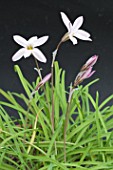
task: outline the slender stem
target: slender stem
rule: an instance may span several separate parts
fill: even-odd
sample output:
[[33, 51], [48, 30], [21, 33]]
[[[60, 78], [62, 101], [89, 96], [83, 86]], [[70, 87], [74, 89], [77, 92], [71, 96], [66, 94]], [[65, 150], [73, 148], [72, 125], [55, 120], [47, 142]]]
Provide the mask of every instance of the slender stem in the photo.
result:
[[[42, 87], [44, 91], [46, 100], [48, 105], [49, 113], [51, 113], [50, 105], [47, 97], [46, 90], [44, 86], [42, 86]], [[42, 77], [40, 69], [38, 63], [37, 59], [34, 57], [37, 69], [38, 69], [38, 73], [41, 80], [42, 80]], [[51, 114], [50, 117], [51, 119]]]
[[53, 80], [53, 67], [51, 67], [51, 72], [52, 76], [51, 79], [52, 93], [52, 113], [51, 117], [52, 129], [53, 135], [54, 133], [54, 87], [53, 83], [54, 85]]
[[[54, 134], [54, 84], [53, 80], [54, 82], [53, 75], [53, 67], [51, 65], [51, 73], [52, 75], [51, 80], [52, 94], [52, 109], [51, 118], [52, 130], [53, 136]], [[55, 146], [55, 153], [57, 156], [57, 150], [56, 141], [54, 142]]]
[[[53, 135], [54, 133], [55, 128], [54, 125], [55, 127], [54, 118], [54, 64], [57, 53], [60, 46], [62, 42], [60, 41], [58, 44], [56, 49], [53, 53], [53, 58], [51, 66], [51, 76], [52, 74], [51, 80], [52, 94], [52, 109], [51, 118], [52, 130]], [[57, 151], [56, 142], [55, 140], [55, 152], [57, 156]]]
[[[27, 112], [26, 110], [27, 113], [25, 119], [25, 123], [24, 128], [27, 129], [28, 127], [28, 116], [30, 109], [31, 103], [30, 105], [31, 99], [29, 99], [28, 103]], [[26, 132], [24, 135], [24, 140], [26, 137]]]
[[62, 41], [60, 41], [57, 46], [56, 50], [58, 51], [59, 48], [62, 43]]
[[36, 66], [37, 67], [39, 76], [42, 81], [42, 77], [40, 69], [38, 63], [37, 59], [34, 57]]
[[70, 108], [71, 101], [74, 90], [74, 87], [70, 86], [70, 91], [68, 99], [67, 107], [65, 119], [64, 126], [64, 162], [66, 162], [66, 136], [68, 124], [69, 120]]
[[67, 108], [65, 120], [64, 127], [64, 162], [66, 162], [66, 135], [67, 129], [69, 118], [69, 112], [70, 106], [70, 102], [67, 103]]

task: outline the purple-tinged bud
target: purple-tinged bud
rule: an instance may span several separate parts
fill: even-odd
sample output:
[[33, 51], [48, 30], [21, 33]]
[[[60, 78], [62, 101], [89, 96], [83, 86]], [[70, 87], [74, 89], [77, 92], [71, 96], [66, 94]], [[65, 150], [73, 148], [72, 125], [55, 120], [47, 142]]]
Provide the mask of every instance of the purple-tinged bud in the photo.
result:
[[46, 75], [39, 83], [35, 89], [35, 91], [39, 90], [39, 88], [43, 85], [51, 78], [52, 74], [50, 73]]
[[95, 55], [93, 56], [86, 62], [87, 66], [92, 67], [97, 61], [98, 57], [99, 56]]
[[92, 71], [92, 67], [90, 67], [85, 70], [79, 72], [74, 82], [74, 87], [76, 87], [78, 85], [84, 80], [92, 76], [95, 72], [95, 71], [96, 70]]
[[93, 56], [85, 63], [81, 69], [81, 71], [88, 69], [89, 67], [93, 67], [93, 66], [97, 61], [98, 57], [99, 56], [95, 55]]
[[79, 73], [81, 73], [81, 76], [80, 76], [82, 80], [86, 79], [90, 77], [94, 74], [95, 71], [92, 71], [92, 67], [90, 67], [86, 70]]
[[37, 91], [37, 89], [38, 91], [41, 86], [42, 86], [51, 78], [52, 74], [50, 73], [48, 74], [39, 82], [37, 86], [32, 92], [30, 95], [30, 101], [33, 97], [33, 96]]

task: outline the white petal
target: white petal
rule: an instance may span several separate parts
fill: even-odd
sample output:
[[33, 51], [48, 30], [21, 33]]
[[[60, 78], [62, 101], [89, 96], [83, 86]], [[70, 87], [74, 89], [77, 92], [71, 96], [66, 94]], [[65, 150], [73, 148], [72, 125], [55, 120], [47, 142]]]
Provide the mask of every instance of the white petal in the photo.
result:
[[83, 16], [81, 16], [77, 18], [74, 22], [73, 26], [73, 30], [75, 30], [75, 31], [79, 29], [83, 23]]
[[22, 37], [18, 35], [14, 35], [13, 38], [18, 44], [24, 47], [26, 47], [27, 43], [27, 40]]
[[83, 30], [79, 30], [73, 35], [82, 40], [86, 40], [93, 41], [89, 38], [90, 36], [91, 35], [87, 32]]
[[32, 37], [28, 40], [29, 45], [30, 44], [33, 44], [36, 40], [37, 42], [38, 37], [36, 36], [34, 36]]
[[77, 44], [77, 39], [75, 37], [71, 36], [69, 36], [70, 40], [72, 41], [73, 45]]
[[35, 48], [32, 50], [32, 53], [36, 59], [40, 61], [45, 63], [47, 60], [44, 55], [39, 49]]
[[39, 38], [35, 41], [34, 41], [32, 45], [33, 45], [33, 47], [41, 46], [43, 44], [48, 40], [49, 36], [44, 36], [40, 38]]
[[83, 30], [79, 29], [78, 31], [77, 29], [77, 33], [78, 33], [86, 37], [90, 37], [90, 33], [87, 32]]
[[25, 49], [24, 58], [26, 58], [30, 56], [32, 52], [32, 50], [29, 50]]
[[70, 30], [72, 26], [71, 22], [70, 21], [66, 15], [65, 13], [61, 12], [61, 16], [63, 21], [69, 32], [70, 32]]
[[20, 59], [21, 59], [25, 52], [25, 48], [22, 48], [19, 50], [13, 55], [12, 60], [12, 61], [16, 61]]

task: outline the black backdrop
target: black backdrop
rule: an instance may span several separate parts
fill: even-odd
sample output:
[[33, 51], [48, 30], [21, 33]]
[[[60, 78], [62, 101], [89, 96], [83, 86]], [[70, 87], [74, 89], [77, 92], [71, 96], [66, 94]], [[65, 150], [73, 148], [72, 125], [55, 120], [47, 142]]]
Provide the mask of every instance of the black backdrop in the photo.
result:
[[79, 41], [78, 45], [73, 46], [71, 42], [69, 41], [63, 44], [60, 49], [57, 58], [59, 62], [61, 67], [66, 70], [66, 84], [69, 85], [71, 81], [73, 81], [81, 66], [89, 57], [95, 54], [99, 55], [99, 59], [97, 64], [95, 65], [96, 73], [92, 78], [85, 81], [85, 84], [94, 79], [100, 78], [100, 81], [91, 87], [91, 92], [94, 96], [97, 89], [100, 94], [100, 101], [101, 101], [111, 94], [113, 93], [113, 33], [113, 0], [55, 0], [15, 0], [3, 1], [1, 0], [0, 3], [0, 88], [7, 90], [18, 92], [23, 92], [21, 85], [13, 68], [14, 64], [18, 64], [21, 68], [24, 74], [28, 79], [31, 82], [36, 79], [37, 73], [33, 69], [35, 65], [34, 61], [32, 57], [25, 59], [24, 58], [17, 62], [14, 63], [11, 61], [12, 55], [21, 47], [15, 43], [12, 38], [13, 35], [18, 34], [28, 39], [30, 37], [34, 35], [41, 36], [45, 35], [49, 35], [49, 41], [44, 45], [39, 48], [45, 53], [48, 60], [47, 64], [40, 63], [40, 65], [43, 69], [43, 76], [50, 71], [51, 55], [56, 46], [63, 34], [67, 31], [61, 19], [60, 12], [62, 11], [66, 13], [69, 17], [72, 22], [79, 16], [83, 15], [85, 20], [83, 26], [82, 24], [82, 29], [86, 30], [91, 33], [92, 41], [93, 42]]

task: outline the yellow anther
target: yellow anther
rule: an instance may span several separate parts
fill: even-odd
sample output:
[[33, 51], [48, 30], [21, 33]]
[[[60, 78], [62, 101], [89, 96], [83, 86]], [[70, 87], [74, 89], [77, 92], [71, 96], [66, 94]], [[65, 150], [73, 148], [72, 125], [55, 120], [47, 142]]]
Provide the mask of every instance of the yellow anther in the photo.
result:
[[28, 47], [27, 45], [27, 50], [33, 50], [33, 48], [30, 44]]

